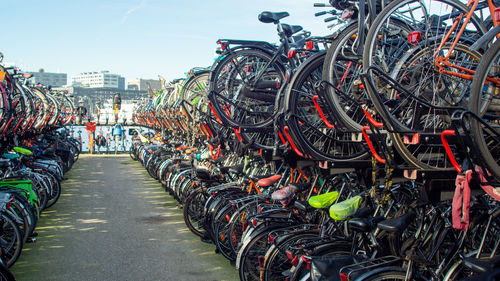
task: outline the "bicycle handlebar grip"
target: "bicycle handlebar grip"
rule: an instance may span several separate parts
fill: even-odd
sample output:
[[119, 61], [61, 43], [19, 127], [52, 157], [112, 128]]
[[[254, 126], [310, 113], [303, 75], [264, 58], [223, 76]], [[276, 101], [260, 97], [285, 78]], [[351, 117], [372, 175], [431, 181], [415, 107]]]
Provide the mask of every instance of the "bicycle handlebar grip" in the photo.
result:
[[327, 5], [323, 3], [314, 3], [313, 6], [316, 7], [327, 7]]
[[323, 11], [315, 13], [315, 15], [316, 17], [321, 16], [327, 14], [327, 12], [326, 11]]
[[336, 17], [330, 17], [325, 19], [324, 18], [324, 22], [329, 22], [334, 20], [338, 18]]

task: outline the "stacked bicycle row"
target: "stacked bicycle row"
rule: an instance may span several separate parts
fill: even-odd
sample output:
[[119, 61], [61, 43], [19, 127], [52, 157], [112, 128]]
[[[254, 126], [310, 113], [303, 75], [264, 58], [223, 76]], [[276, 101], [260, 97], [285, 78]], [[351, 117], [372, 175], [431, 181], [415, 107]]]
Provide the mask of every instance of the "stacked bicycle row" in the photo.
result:
[[141, 161], [151, 176], [159, 180], [182, 206], [187, 227], [205, 241], [214, 243], [218, 251], [237, 265], [241, 280], [459, 280], [469, 278], [493, 278], [499, 274], [500, 212], [498, 131], [497, 72], [500, 44], [496, 41], [498, 14], [495, 3], [472, 1], [465, 5], [457, 1], [432, 1], [398, 0], [389, 2], [363, 1], [330, 1], [333, 10], [316, 13], [333, 15], [339, 27], [331, 36], [314, 37], [300, 27], [281, 23], [288, 13], [262, 12], [259, 21], [277, 25], [280, 46], [260, 41], [220, 39], [217, 59], [210, 69], [197, 68], [190, 71], [188, 78], [173, 81], [151, 100], [144, 100], [135, 112], [134, 122], [156, 130], [158, 135], [149, 139], [139, 134], [130, 155]]
[[7, 268], [13, 265], [19, 257], [25, 243], [36, 241], [37, 237], [36, 226], [42, 212], [56, 203], [61, 195], [61, 182], [65, 173], [70, 170], [80, 153], [78, 141], [69, 137], [69, 132], [65, 127], [74, 119], [75, 113], [72, 101], [63, 93], [51, 91], [50, 88], [39, 85], [30, 85], [31, 75], [21, 73], [18, 69], [5, 67], [0, 64], [0, 90], [1, 94], [0, 103], [0, 190], [0, 275], [3, 280], [15, 280]]

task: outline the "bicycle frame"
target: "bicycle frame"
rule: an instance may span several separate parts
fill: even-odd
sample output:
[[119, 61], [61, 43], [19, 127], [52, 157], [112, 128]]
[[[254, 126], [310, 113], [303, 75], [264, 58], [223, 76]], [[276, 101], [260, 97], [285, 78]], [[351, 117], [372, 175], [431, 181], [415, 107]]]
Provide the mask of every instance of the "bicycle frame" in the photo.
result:
[[[468, 80], [472, 80], [476, 71], [459, 66], [448, 61], [462, 36], [468, 23], [469, 23], [477, 8], [479, 0], [469, 0], [466, 7], [471, 7], [467, 15], [461, 14], [456, 17], [453, 24], [444, 37], [434, 54], [435, 59], [435, 63], [441, 73], [454, 76]], [[462, 25], [455, 38], [450, 48], [445, 56], [438, 55], [442, 50], [444, 46], [448, 41], [457, 28], [459, 24], [463, 20]], [[487, 0], [489, 9], [493, 19], [494, 26], [499, 25], [495, 18], [495, 7], [492, 0]], [[487, 81], [493, 82], [500, 85], [500, 79], [498, 79], [487, 77]], [[445, 67], [453, 68], [461, 72], [455, 72], [445, 69]], [[459, 73], [464, 72], [466, 73]]]

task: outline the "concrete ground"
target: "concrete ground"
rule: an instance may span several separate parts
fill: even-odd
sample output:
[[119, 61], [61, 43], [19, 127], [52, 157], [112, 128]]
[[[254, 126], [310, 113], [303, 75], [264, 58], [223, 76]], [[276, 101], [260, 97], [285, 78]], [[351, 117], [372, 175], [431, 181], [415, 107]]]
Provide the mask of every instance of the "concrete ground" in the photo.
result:
[[202, 242], [186, 228], [181, 210], [173, 199], [162, 189], [160, 184], [152, 179], [138, 161], [133, 161], [127, 154], [114, 156], [82, 155], [71, 171], [64, 176], [68, 179], [63, 182], [63, 193], [58, 203], [43, 213], [37, 228], [39, 234], [37, 243], [26, 244], [19, 260], [11, 269], [18, 280], [238, 280], [238, 272], [225, 258], [214, 253], [214, 246]]

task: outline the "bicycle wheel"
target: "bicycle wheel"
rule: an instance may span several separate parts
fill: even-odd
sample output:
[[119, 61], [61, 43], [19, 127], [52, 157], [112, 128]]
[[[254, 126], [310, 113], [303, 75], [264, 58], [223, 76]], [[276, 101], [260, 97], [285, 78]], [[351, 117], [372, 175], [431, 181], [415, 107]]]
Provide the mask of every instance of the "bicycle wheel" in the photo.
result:
[[279, 228], [288, 227], [289, 225], [278, 224], [274, 224], [263, 228], [259, 232], [254, 235], [252, 239], [241, 248], [238, 254], [237, 266], [239, 271], [240, 280], [245, 281], [255, 280], [256, 281], [260, 280], [260, 268], [264, 261], [264, 257], [270, 244], [268, 240], [268, 235], [270, 231], [275, 230]]
[[301, 65], [290, 82], [285, 98], [285, 109], [289, 114], [287, 123], [290, 129], [293, 141], [304, 150], [300, 153], [307, 154], [311, 154], [317, 158], [325, 160], [344, 161], [356, 160], [366, 158], [368, 154], [366, 149], [360, 138], [360, 133], [346, 130], [343, 123], [328, 112], [335, 110], [328, 108], [322, 100], [316, 93], [315, 85], [322, 79], [323, 62], [327, 53], [323, 52], [311, 57]]
[[[420, 169], [453, 169], [440, 142], [440, 132], [451, 127], [451, 113], [456, 109], [466, 107], [469, 100], [468, 88], [471, 80], [462, 74], [463, 69], [475, 70], [481, 55], [467, 47], [486, 30], [477, 17], [473, 16], [466, 26], [467, 30], [453, 50], [451, 40], [456, 37], [453, 33], [449, 42], [442, 42], [445, 35], [449, 30], [457, 16], [467, 13], [468, 9], [464, 4], [454, 0], [419, 1], [413, 0], [405, 0], [390, 3], [377, 17], [368, 33], [363, 58], [363, 69], [371, 74], [368, 93], [375, 109], [389, 130], [395, 132], [390, 135], [394, 146], [407, 163]], [[447, 63], [455, 66], [449, 67], [439, 59], [448, 57]]]
[[220, 61], [216, 67], [212, 72], [210, 78], [209, 98], [212, 106], [218, 117], [226, 123], [233, 127], [242, 127], [255, 128], [272, 125], [275, 100], [279, 90], [286, 80], [284, 67], [279, 61], [272, 61], [272, 54], [260, 50], [250, 49], [244, 49], [232, 53]]
[[4, 213], [0, 218], [0, 230], [1, 228], [0, 237], [0, 245], [2, 253], [2, 258], [7, 266], [8, 267], [12, 266], [17, 260], [20, 255], [23, 245], [23, 238], [21, 233], [16, 223], [11, 219], [9, 215]]
[[10, 270], [2, 263], [0, 263], [0, 281], [14, 281], [16, 280], [14, 276]]
[[359, 79], [359, 74], [362, 70], [362, 65], [360, 62], [360, 57], [355, 53], [357, 49], [358, 29], [358, 24], [351, 24], [340, 33], [332, 43], [327, 52], [323, 66], [322, 79], [330, 83], [326, 88], [326, 92], [333, 110], [332, 111], [341, 121], [348, 128], [355, 131], [361, 131], [363, 125], [366, 124], [366, 117], [361, 106], [361, 98], [364, 93], [354, 82]]
[[498, 179], [500, 179], [500, 134], [499, 119], [500, 99], [498, 95], [500, 92], [500, 80], [498, 76], [500, 68], [500, 40], [497, 40], [485, 53], [475, 75], [471, 88], [471, 98], [470, 111], [483, 119], [487, 126], [475, 118], [471, 118], [471, 134], [483, 160], [487, 166], [488, 170]]
[[[207, 69], [206, 71], [202, 71], [195, 73], [187, 80], [183, 86], [181, 94], [181, 98], [185, 100], [188, 104], [194, 108], [198, 105], [198, 104], [203, 98], [207, 96], [207, 92], [208, 88], [207, 87], [209, 75], [209, 71]], [[190, 113], [193, 114], [193, 110], [190, 110]]]
[[[304, 232], [303, 230], [299, 230], [297, 234], [289, 234], [288, 238], [280, 240], [278, 244], [273, 247], [270, 247], [268, 251], [265, 256], [266, 258], [263, 266], [260, 273], [261, 279], [265, 281], [278, 280], [283, 277], [283, 272], [291, 268], [291, 264], [286, 252], [290, 247], [298, 246], [302, 243], [307, 243], [308, 241], [312, 241], [320, 239], [318, 232]], [[282, 236], [288, 233], [281, 233]]]
[[203, 238], [206, 231], [203, 227], [204, 218], [203, 211], [206, 202], [209, 196], [201, 188], [194, 191], [189, 195], [185, 201], [183, 209], [184, 220], [189, 230], [196, 235]]
[[45, 208], [48, 209], [58, 201], [61, 195], [62, 191], [61, 185], [59, 181], [51, 174], [49, 173], [45, 174], [52, 187], [52, 191], [50, 195]]
[[229, 231], [228, 225], [230, 218], [234, 212], [234, 210], [230, 204], [228, 204], [218, 212], [214, 219], [212, 223], [215, 243], [218, 250], [221, 254], [231, 262], [235, 261], [236, 257], [236, 253], [233, 249], [231, 245], [234, 241], [233, 234]]

